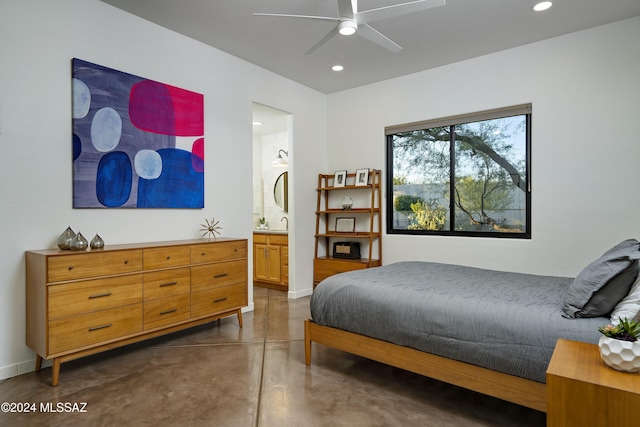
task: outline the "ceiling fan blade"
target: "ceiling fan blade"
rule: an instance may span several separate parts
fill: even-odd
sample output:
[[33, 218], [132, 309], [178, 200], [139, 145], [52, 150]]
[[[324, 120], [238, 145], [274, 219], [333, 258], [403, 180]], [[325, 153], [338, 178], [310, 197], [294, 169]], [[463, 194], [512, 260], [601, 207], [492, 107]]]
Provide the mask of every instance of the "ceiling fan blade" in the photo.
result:
[[339, 17], [342, 18], [354, 19], [355, 14], [357, 11], [357, 0], [338, 0], [338, 5]]
[[418, 0], [409, 2], [390, 6], [388, 6], [356, 13], [355, 18], [358, 24], [362, 24], [416, 12], [436, 7], [443, 6], [446, 4], [446, 0]]
[[302, 15], [281, 14], [265, 13], [253, 13], [254, 16], [280, 17], [291, 18], [296, 18], [327, 21], [335, 22], [339, 22], [340, 19], [333, 17], [312, 16]]
[[373, 28], [366, 24], [360, 24], [356, 33], [371, 41], [395, 53], [400, 52], [403, 48]]
[[338, 34], [338, 26], [336, 25], [331, 31], [324, 36], [321, 40], [308, 50], [305, 54], [307, 55], [312, 53], [327, 42], [336, 35]]

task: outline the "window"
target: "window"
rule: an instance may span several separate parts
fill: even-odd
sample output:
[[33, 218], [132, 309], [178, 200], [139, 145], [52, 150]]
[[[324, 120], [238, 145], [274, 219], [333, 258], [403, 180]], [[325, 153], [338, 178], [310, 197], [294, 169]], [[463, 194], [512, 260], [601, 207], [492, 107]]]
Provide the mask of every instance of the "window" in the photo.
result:
[[460, 116], [390, 127], [386, 128], [387, 142], [387, 234], [447, 235], [520, 238], [531, 238], [530, 130], [531, 126], [531, 105], [524, 105]]

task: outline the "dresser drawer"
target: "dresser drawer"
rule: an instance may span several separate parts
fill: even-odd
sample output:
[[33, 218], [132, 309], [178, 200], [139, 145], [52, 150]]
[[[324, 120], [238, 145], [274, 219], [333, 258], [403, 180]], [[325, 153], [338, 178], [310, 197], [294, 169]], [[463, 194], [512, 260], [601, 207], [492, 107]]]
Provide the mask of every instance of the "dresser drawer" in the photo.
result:
[[218, 287], [240, 282], [246, 285], [247, 277], [247, 260], [240, 260], [235, 261], [191, 267], [191, 291], [196, 292], [211, 288]]
[[331, 259], [316, 259], [314, 262], [314, 280], [318, 282], [326, 278], [339, 273], [367, 268], [367, 264], [351, 261]]
[[197, 264], [243, 258], [247, 258], [247, 250], [246, 241], [232, 241], [230, 242], [226, 242], [206, 244], [194, 245], [191, 246], [191, 262]]
[[145, 270], [150, 270], [163, 268], [176, 267], [190, 264], [190, 246], [174, 246], [170, 247], [148, 248], [143, 250], [143, 264]]
[[183, 295], [149, 301], [144, 301], [144, 329], [146, 330], [189, 319], [190, 317], [190, 294]]
[[48, 256], [47, 277], [47, 282], [55, 282], [101, 276], [124, 273], [130, 273], [142, 270], [142, 250], [121, 250], [123, 251], [95, 252], [96, 253], [85, 252], [72, 255]]
[[142, 302], [142, 274], [131, 275], [61, 284], [47, 286], [48, 300], [48, 319], [54, 319], [64, 317], [138, 303]]
[[49, 353], [54, 354], [92, 345], [138, 332], [142, 330], [142, 303], [122, 307], [53, 320], [49, 321]]
[[176, 296], [190, 292], [190, 267], [146, 273], [143, 274], [144, 292], [144, 299], [145, 301], [172, 296]]
[[247, 305], [247, 300], [246, 283], [237, 283], [239, 284], [230, 285], [216, 288], [199, 292], [192, 293], [191, 298], [191, 318], [208, 315], [227, 310], [242, 307]]

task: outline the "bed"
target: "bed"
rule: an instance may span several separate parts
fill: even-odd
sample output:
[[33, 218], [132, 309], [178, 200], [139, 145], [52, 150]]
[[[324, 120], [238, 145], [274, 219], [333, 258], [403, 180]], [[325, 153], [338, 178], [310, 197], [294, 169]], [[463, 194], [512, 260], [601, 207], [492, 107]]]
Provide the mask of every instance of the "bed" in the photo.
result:
[[546, 411], [546, 370], [558, 338], [594, 343], [599, 339], [598, 327], [609, 324], [611, 311], [629, 292], [638, 274], [639, 243], [632, 239], [617, 245], [587, 267], [575, 278], [545, 276], [489, 270], [448, 264], [424, 262], [401, 262], [380, 267], [343, 273], [327, 278], [316, 287], [311, 299], [311, 319], [305, 320], [305, 363], [311, 364], [311, 343], [315, 342], [541, 411]]

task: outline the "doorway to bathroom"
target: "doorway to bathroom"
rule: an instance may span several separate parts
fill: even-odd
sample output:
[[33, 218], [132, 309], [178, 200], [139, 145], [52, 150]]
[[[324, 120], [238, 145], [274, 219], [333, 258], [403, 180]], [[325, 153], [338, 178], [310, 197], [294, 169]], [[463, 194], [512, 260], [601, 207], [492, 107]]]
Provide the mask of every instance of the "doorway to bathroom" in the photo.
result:
[[290, 195], [289, 188], [289, 161], [292, 114], [254, 102], [253, 107], [253, 277], [253, 285], [287, 291], [289, 283], [288, 243]]

